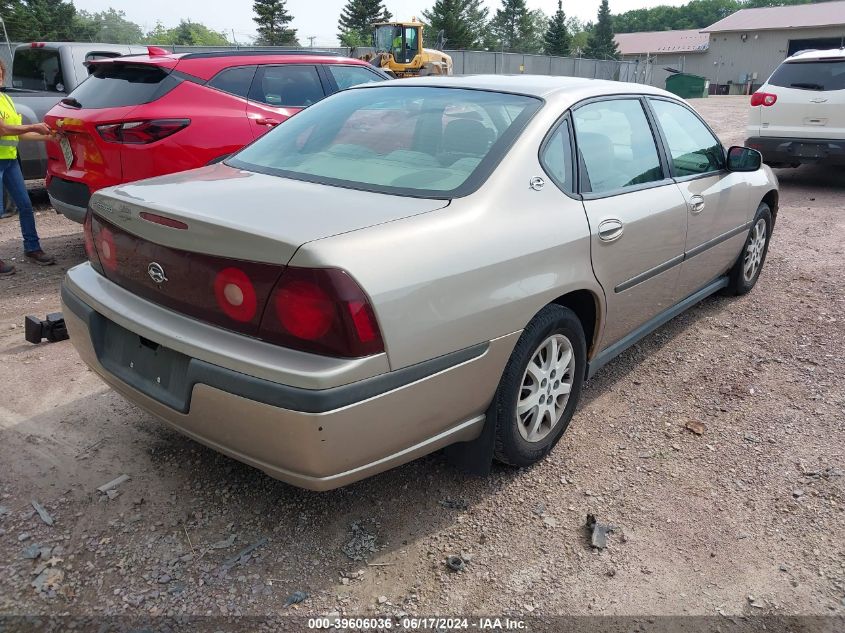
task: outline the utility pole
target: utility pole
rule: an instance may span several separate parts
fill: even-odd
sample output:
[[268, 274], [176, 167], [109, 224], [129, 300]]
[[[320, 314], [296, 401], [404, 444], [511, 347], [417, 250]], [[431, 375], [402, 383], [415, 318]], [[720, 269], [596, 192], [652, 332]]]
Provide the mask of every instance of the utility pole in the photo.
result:
[[234, 29], [231, 30], [233, 38], [233, 42], [237, 50], [239, 47], [235, 33]]
[[314, 47], [314, 41], [316, 38], [316, 36], [308, 36], [307, 38], [309, 41], [309, 47], [312, 48]]

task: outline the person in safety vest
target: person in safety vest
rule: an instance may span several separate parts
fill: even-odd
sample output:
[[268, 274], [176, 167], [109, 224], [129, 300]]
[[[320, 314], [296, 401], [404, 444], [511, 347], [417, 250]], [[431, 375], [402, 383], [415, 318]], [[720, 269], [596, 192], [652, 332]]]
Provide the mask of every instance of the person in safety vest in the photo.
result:
[[[42, 250], [36, 229], [33, 209], [17, 157], [17, 148], [19, 140], [44, 141], [52, 137], [50, 128], [44, 123], [22, 125], [22, 118], [9, 96], [5, 93], [0, 93], [0, 175], [3, 185], [17, 205], [24, 244], [24, 253], [27, 260], [40, 265], [50, 265], [55, 263], [54, 259]], [[0, 275], [9, 275], [15, 273], [15, 268], [0, 260]], [[4, 84], [6, 73], [5, 66], [0, 59], [0, 85]]]

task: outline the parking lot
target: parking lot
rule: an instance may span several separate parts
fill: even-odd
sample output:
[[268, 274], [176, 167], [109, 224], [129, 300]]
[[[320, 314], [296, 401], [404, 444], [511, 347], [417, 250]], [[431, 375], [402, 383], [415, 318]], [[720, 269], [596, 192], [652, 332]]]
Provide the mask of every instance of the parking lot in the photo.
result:
[[[0, 220], [0, 257], [17, 256], [18, 274], [0, 280], [0, 465], [0, 610], [6, 613], [261, 615], [295, 614], [683, 614], [687, 615], [832, 614], [845, 612], [845, 261], [845, 171], [807, 166], [780, 172], [780, 210], [766, 265], [755, 291], [740, 298], [713, 297], [679, 317], [616, 359], [588, 384], [579, 412], [549, 459], [526, 471], [497, 466], [487, 479], [462, 475], [439, 453], [340, 490], [320, 494], [296, 489], [180, 436], [110, 391], [79, 359], [70, 342], [32, 346], [23, 339], [23, 316], [59, 310], [58, 289], [64, 270], [84, 260], [82, 228], [52, 213], [43, 190], [32, 190], [44, 246], [60, 264], [42, 269], [21, 261], [17, 219]], [[693, 102], [728, 145], [743, 142], [746, 97], [718, 97]], [[606, 550], [592, 550], [584, 523], [588, 513], [614, 526]], [[469, 560], [464, 571], [452, 572], [443, 561], [455, 553]], [[109, 496], [96, 488], [124, 474], [130, 477]], [[47, 526], [30, 503], [39, 502], [55, 523]], [[296, 591], [308, 594], [302, 602], [286, 607]], [[701, 435], [686, 429], [688, 422], [703, 423]]]

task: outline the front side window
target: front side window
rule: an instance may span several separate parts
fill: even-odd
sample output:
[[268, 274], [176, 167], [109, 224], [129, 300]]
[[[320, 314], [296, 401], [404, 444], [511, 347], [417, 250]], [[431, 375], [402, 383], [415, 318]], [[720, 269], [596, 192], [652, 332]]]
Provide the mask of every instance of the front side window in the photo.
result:
[[574, 111], [573, 116], [577, 147], [586, 172], [586, 182], [593, 193], [601, 193], [662, 180], [664, 178], [654, 138], [640, 100], [635, 99], [616, 99], [594, 102], [578, 108]]
[[845, 89], [845, 59], [818, 60], [783, 63], [775, 71], [768, 81], [768, 85], [815, 91], [832, 91]]
[[260, 69], [261, 76], [254, 82], [250, 96], [252, 100], [279, 107], [292, 107], [305, 108], [321, 100], [325, 95], [316, 67], [309, 65], [288, 65], [284, 66], [270, 66]]
[[724, 167], [724, 150], [721, 144], [698, 118], [698, 117], [682, 105], [663, 100], [650, 100], [651, 105], [670, 150], [675, 176], [686, 176], [707, 173], [720, 170]]
[[564, 120], [548, 140], [542, 152], [541, 162], [557, 185], [566, 192], [574, 192], [572, 180], [573, 173], [572, 166], [572, 156], [568, 121]]
[[[357, 89], [341, 92], [285, 121], [274, 130], [226, 161], [235, 167], [292, 178], [374, 191], [444, 198], [469, 194], [488, 176], [533, 114], [541, 105], [541, 101], [532, 97], [474, 90], [431, 87], [393, 87]], [[517, 109], [521, 112], [513, 121], [509, 118]]]
[[339, 90], [343, 90], [359, 84], [383, 81], [383, 77], [365, 68], [357, 66], [338, 65], [330, 64], [325, 66], [335, 81]]

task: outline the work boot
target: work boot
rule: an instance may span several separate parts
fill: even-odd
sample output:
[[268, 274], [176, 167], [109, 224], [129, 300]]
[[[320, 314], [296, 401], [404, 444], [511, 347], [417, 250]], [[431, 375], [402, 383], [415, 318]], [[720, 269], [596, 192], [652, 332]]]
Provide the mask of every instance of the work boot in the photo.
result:
[[55, 259], [51, 256], [48, 255], [41, 250], [29, 252], [25, 253], [26, 258], [30, 261], [39, 265], [46, 266], [55, 264]]
[[7, 264], [0, 259], [0, 276], [8, 276], [13, 274], [17, 271], [14, 266]]

